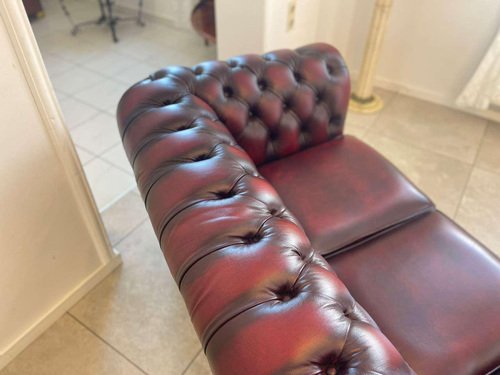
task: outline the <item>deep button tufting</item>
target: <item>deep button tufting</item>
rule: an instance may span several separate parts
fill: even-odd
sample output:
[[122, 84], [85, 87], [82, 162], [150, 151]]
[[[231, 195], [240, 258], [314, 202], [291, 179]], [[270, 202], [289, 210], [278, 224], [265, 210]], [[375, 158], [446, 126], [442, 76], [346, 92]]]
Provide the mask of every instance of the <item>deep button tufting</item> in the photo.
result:
[[270, 137], [271, 141], [277, 141], [279, 138], [279, 134], [277, 130], [271, 130], [269, 131], [270, 135], [269, 133], [269, 139]]
[[255, 232], [257, 233], [250, 233], [242, 237], [241, 238], [245, 244], [254, 244], [259, 242], [263, 237], [259, 232]]
[[329, 75], [332, 76], [334, 73], [334, 69], [329, 65], [327, 65], [326, 68]]
[[255, 107], [251, 107], [248, 112], [248, 117], [250, 118], [254, 118], [258, 116], [259, 112], [257, 108]]
[[322, 102], [324, 100], [323, 93], [320, 92], [316, 95], [315, 100], [315, 101], [317, 104]]
[[297, 256], [303, 261], [306, 261], [307, 257], [308, 256], [298, 251], [296, 251]]
[[258, 80], [258, 86], [261, 91], [265, 91], [267, 89], [268, 85], [266, 81], [262, 79], [260, 80]]
[[282, 286], [279, 289], [274, 292], [278, 300], [282, 302], [287, 302], [296, 297], [299, 293], [298, 289], [292, 285], [286, 284]]
[[337, 375], [338, 373], [337, 374], [337, 369], [334, 367], [329, 367], [324, 370], [324, 374], [329, 375]]
[[346, 373], [345, 369], [346, 371], [345, 365], [337, 360], [331, 359], [339, 356], [334, 352], [325, 355], [324, 360], [317, 364], [321, 371], [321, 374], [332, 375], [338, 375]]
[[285, 99], [282, 104], [282, 107], [284, 110], [288, 110], [290, 108], [291, 104], [290, 100], [289, 99]]
[[176, 104], [181, 100], [179, 99], [173, 100], [169, 99], [165, 99], [160, 102], [158, 106], [160, 107], [164, 107], [169, 106], [175, 104]]
[[176, 131], [182, 131], [194, 128], [194, 124], [192, 123], [184, 125], [183, 125], [176, 129]]
[[236, 193], [232, 190], [228, 190], [230, 191], [224, 191], [216, 192], [215, 194], [218, 199], [227, 199], [233, 197], [235, 194]]
[[211, 155], [209, 153], [205, 153], [197, 156], [192, 159], [193, 162], [197, 162], [207, 160], [211, 158]]
[[[238, 375], [273, 374], [341, 374], [360, 369], [362, 373], [412, 374], [405, 362], [368, 315], [354, 307], [348, 319], [337, 319], [343, 310], [341, 306], [356, 306], [356, 302], [322, 257], [315, 252], [297, 220], [285, 207], [273, 187], [259, 174], [255, 165], [290, 155], [308, 147], [326, 142], [342, 133], [342, 124], [349, 98], [349, 77], [338, 51], [326, 44], [316, 44], [293, 51], [287, 50], [275, 51], [263, 57], [248, 54], [225, 62], [207, 62], [192, 68], [168, 67], [155, 74], [155, 78], [170, 77], [159, 82], [146, 80], [128, 90], [121, 100], [118, 111], [118, 122], [128, 156], [132, 159], [136, 156], [136, 169], [149, 214], [168, 264], [177, 281], [214, 373], [218, 375], [233, 375], [237, 369]], [[314, 101], [314, 91], [332, 93], [327, 107], [317, 111]], [[165, 111], [158, 108], [159, 98], [177, 98], [186, 97], [181, 105], [173, 105]], [[165, 130], [178, 131], [190, 128], [201, 117], [210, 119], [196, 124], [200, 131], [164, 137]], [[325, 69], [308, 69], [319, 64], [337, 66], [334, 79], [329, 79]], [[221, 100], [221, 91], [229, 84], [239, 100]], [[160, 147], [148, 147], [146, 152], [134, 153], [148, 139], [161, 140]], [[280, 101], [285, 97], [293, 101], [293, 111], [284, 115]], [[274, 95], [260, 95], [255, 89], [256, 76], [260, 91], [263, 79]], [[209, 148], [221, 143], [222, 137], [236, 146], [218, 148], [216, 154]], [[305, 137], [297, 131], [297, 124], [307, 121], [309, 135]], [[261, 110], [258, 126], [246, 114], [257, 115], [256, 106]], [[194, 166], [185, 162], [206, 160], [216, 155], [212, 161]], [[294, 69], [304, 71], [304, 76], [290, 74]], [[290, 107], [290, 101], [282, 100], [284, 109]], [[329, 117], [337, 126], [328, 126]], [[237, 192], [239, 199], [228, 199]], [[325, 109], [332, 115], [321, 116]], [[324, 308], [334, 301], [332, 309]]]
[[302, 77], [300, 73], [296, 72], [293, 73], [294, 78], [297, 82], [301, 82], [302, 81]]
[[234, 92], [232, 88], [228, 86], [225, 86], [223, 89], [223, 93], [226, 98], [229, 98], [233, 96], [234, 94]]
[[275, 208], [271, 208], [269, 211], [269, 213], [273, 216], [277, 216], [279, 212], [279, 210]]

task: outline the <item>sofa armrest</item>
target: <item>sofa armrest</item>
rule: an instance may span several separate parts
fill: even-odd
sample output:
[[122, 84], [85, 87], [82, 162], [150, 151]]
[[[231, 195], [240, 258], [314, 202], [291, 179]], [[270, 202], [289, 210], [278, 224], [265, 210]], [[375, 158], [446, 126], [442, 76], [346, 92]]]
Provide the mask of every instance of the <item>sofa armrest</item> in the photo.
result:
[[186, 68], [174, 67], [141, 82], [129, 89], [121, 99], [118, 110], [118, 122], [126, 151], [133, 168], [152, 223], [170, 270], [181, 291], [195, 328], [215, 374], [263, 375], [268, 374], [413, 374], [411, 369], [369, 316], [356, 302], [323, 258], [315, 252], [299, 223], [287, 209], [274, 189], [259, 173], [250, 157], [237, 143], [210, 105], [194, 93], [190, 78], [193, 72]]
[[[342, 136], [350, 92], [350, 82], [348, 70], [340, 54], [334, 47], [324, 44], [314, 44], [294, 50], [281, 50], [270, 52], [264, 55], [246, 55], [233, 58], [227, 61], [209, 61], [201, 63], [190, 69], [178, 67], [169, 67], [158, 71], [151, 76], [152, 81], [162, 81], [166, 78], [181, 80], [184, 84], [179, 94], [196, 96], [200, 104], [210, 108], [224, 124], [234, 138], [247, 153], [257, 166], [276, 159], [282, 158], [305, 149]], [[154, 98], [158, 107], [164, 107], [168, 101], [162, 102], [163, 97], [159, 94]], [[171, 93], [174, 100], [181, 100], [181, 96]]]

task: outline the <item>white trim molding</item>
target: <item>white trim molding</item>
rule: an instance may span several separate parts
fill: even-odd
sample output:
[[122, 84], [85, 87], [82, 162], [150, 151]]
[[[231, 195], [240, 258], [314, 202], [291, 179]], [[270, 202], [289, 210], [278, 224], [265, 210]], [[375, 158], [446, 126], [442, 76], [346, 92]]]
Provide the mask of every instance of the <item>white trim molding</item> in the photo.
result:
[[85, 176], [62, 116], [60, 108], [46, 70], [30, 25], [21, 1], [5, 0], [0, 0], [0, 16], [4, 23], [11, 43], [15, 50], [19, 64], [36, 106], [41, 119], [62, 167], [78, 209], [85, 225], [83, 229], [89, 233], [90, 241], [99, 261], [97, 267], [75, 286], [68, 286], [69, 290], [50, 308], [39, 316], [33, 324], [5, 347], [0, 348], [0, 369], [9, 362], [59, 318], [73, 305], [110, 273], [121, 263], [121, 257], [116, 251], [112, 249]]

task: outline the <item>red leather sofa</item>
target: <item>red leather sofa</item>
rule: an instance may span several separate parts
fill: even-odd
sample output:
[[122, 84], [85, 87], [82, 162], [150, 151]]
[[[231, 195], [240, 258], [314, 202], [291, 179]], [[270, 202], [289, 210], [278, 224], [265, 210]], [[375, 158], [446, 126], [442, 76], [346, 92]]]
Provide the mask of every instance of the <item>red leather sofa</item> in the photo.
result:
[[139, 187], [169, 267], [182, 294], [214, 374], [256, 375], [273, 374], [405, 374], [440, 375], [493, 374], [500, 364], [500, 270], [499, 259], [434, 207], [433, 203], [381, 155], [354, 137], [342, 135], [350, 91], [348, 70], [336, 49], [322, 43], [297, 49], [236, 57], [227, 61], [204, 62], [194, 67], [166, 67], [130, 88], [121, 99], [117, 115], [124, 146], [135, 171]]

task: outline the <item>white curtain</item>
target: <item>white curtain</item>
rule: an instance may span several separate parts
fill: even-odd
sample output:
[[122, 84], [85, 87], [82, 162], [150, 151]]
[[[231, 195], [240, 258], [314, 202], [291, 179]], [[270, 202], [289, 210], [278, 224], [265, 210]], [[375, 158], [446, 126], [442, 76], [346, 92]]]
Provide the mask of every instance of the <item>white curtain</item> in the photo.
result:
[[500, 106], [500, 30], [477, 70], [464, 89], [456, 101], [457, 105], [467, 107], [472, 107], [478, 109], [486, 110], [492, 105]]

